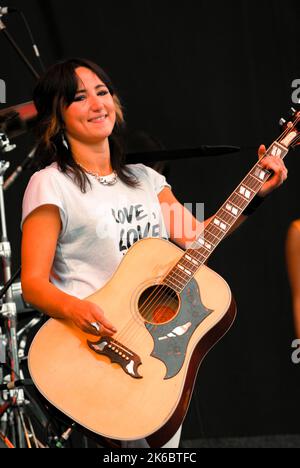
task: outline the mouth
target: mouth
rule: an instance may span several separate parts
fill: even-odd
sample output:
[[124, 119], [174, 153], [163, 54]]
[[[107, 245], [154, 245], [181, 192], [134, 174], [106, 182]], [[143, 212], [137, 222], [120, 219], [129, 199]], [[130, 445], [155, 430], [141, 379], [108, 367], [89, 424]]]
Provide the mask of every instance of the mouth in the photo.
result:
[[108, 114], [103, 114], [88, 120], [88, 122], [95, 123], [100, 123], [104, 121], [105, 121], [105, 120], [108, 116]]

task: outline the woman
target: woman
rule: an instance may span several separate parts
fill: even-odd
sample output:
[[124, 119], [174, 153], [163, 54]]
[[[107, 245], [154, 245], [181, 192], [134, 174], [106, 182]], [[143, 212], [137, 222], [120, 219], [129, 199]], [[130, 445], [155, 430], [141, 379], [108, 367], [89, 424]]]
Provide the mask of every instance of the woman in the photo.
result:
[[286, 244], [286, 257], [292, 297], [294, 320], [294, 326], [295, 330], [296, 338], [300, 339], [300, 220], [298, 219], [290, 224], [287, 235]]
[[[141, 237], [168, 237], [183, 248], [198, 237], [203, 229], [203, 224], [196, 220], [176, 199], [164, 177], [143, 165], [124, 165], [123, 151], [118, 138], [119, 129], [123, 122], [122, 108], [108, 77], [98, 66], [86, 60], [71, 59], [55, 65], [41, 78], [35, 90], [34, 100], [38, 113], [38, 141], [37, 152], [43, 169], [35, 173], [28, 184], [23, 203], [22, 281], [24, 299], [53, 318], [69, 318], [84, 332], [96, 335], [112, 335], [118, 330], [118, 323], [110, 323], [105, 317], [105, 311], [84, 298], [103, 286], [112, 275], [129, 247]], [[283, 163], [279, 158], [267, 157], [260, 164], [275, 173], [258, 194], [263, 198], [286, 179], [287, 172]], [[184, 227], [193, 225], [193, 234], [187, 234]], [[259, 151], [260, 156], [264, 155], [266, 149], [262, 146]], [[178, 434], [176, 442], [172, 441], [169, 447], [178, 445]], [[236, 224], [240, 224], [246, 216], [242, 216]], [[169, 209], [177, 215], [169, 216]]]

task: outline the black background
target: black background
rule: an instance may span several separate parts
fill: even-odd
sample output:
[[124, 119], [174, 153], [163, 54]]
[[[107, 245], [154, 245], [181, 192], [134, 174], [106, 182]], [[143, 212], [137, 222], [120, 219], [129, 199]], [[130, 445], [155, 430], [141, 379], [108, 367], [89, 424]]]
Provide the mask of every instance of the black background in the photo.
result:
[[[169, 180], [178, 199], [187, 203], [205, 202], [206, 217], [211, 215], [232, 191], [256, 160], [259, 143], [270, 144], [279, 134], [278, 119], [287, 113], [292, 104], [292, 81], [300, 78], [298, 29], [300, 5], [298, 0], [264, 0], [213, 2], [205, 0], [177, 2], [152, 0], [102, 1], [16, 0], [4, 4], [22, 9], [30, 24], [46, 67], [59, 59], [71, 56], [82, 56], [98, 62], [110, 75], [122, 99], [129, 130], [143, 130], [158, 139], [168, 149], [227, 144], [241, 146], [240, 153], [220, 157], [179, 160], [171, 163]], [[300, 413], [298, 402], [300, 375], [300, 365], [294, 365], [291, 360], [293, 333], [291, 305], [284, 256], [284, 241], [289, 223], [299, 216], [299, 187], [300, 151], [296, 150], [288, 155], [286, 162], [289, 169], [289, 181], [268, 199], [255, 215], [219, 247], [209, 264], [228, 281], [238, 304], [238, 317], [231, 331], [207, 356], [200, 370], [193, 398], [183, 431], [183, 438], [188, 439], [213, 436], [231, 436], [297, 433]], [[7, 104], [1, 104], [0, 109], [30, 100], [35, 80], [5, 38], [0, 33], [0, 78], [7, 82]], [[8, 231], [13, 251], [13, 269], [17, 269], [20, 259], [20, 226], [22, 196], [30, 174], [26, 173], [5, 193]], [[39, 65], [33, 56], [28, 37], [18, 15], [9, 15], [2, 20], [39, 72]], [[32, 144], [32, 137], [25, 135], [15, 139], [17, 149], [7, 155], [13, 169], [27, 154]]]

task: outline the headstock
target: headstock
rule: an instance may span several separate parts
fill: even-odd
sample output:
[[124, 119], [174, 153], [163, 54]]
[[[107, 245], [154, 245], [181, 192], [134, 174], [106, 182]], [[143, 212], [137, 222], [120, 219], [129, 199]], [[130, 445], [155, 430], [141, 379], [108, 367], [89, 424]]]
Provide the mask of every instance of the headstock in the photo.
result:
[[286, 121], [283, 117], [279, 122], [281, 126], [284, 130], [282, 134], [276, 141], [281, 144], [287, 148], [293, 148], [300, 144], [300, 111], [297, 111], [293, 108], [291, 108], [291, 114]]

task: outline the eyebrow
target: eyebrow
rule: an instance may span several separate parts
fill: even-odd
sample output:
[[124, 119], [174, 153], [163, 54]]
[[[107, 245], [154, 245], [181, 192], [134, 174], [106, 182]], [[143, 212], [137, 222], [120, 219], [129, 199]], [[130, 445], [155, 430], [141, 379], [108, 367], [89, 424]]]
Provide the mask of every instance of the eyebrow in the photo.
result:
[[[100, 88], [105, 87], [106, 89], [106, 85], [102, 84], [97, 85], [94, 89], [97, 90]], [[86, 89], [80, 89], [76, 91], [76, 94], [81, 93], [85, 93], [86, 91]]]

